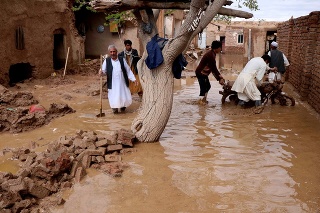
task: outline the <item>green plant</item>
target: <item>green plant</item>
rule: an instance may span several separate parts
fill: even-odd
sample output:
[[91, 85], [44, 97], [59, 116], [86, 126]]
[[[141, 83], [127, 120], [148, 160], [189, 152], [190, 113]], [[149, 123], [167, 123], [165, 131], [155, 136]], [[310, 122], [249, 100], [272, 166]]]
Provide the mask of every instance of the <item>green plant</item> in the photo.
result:
[[96, 10], [94, 10], [90, 4], [89, 5], [90, 0], [75, 0], [73, 4], [72, 9], [74, 12], [77, 11], [78, 11], [84, 8], [85, 6], [85, 9], [90, 11], [92, 12], [96, 12]]
[[[242, 8], [242, 6], [242, 5], [244, 6], [248, 8], [253, 11], [259, 10], [257, 0], [236, 0], [238, 4], [238, 8]], [[241, 5], [241, 2], [243, 4]]]
[[167, 16], [172, 14], [175, 10], [173, 9], [168, 9], [166, 10], [165, 11], [164, 16]]
[[126, 21], [135, 19], [134, 18], [134, 16], [131, 10], [127, 11], [124, 11], [116, 13], [106, 14], [105, 20], [106, 20], [105, 26], [109, 26], [110, 24], [114, 24], [121, 25]]
[[[248, 8], [252, 11], [254, 11], [259, 10], [257, 0], [236, 0], [237, 4], [238, 9], [239, 8], [243, 8], [241, 7], [244, 6]], [[224, 21], [228, 23], [229, 25], [231, 22], [231, 21], [234, 17], [223, 15], [216, 15], [216, 17], [214, 19], [217, 21]]]

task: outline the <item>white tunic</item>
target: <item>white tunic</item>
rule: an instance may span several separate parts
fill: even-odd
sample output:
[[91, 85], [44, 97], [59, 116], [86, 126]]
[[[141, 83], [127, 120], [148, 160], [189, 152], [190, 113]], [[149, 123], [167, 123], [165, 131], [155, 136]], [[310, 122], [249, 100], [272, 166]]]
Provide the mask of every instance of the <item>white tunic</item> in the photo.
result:
[[232, 87], [232, 90], [237, 92], [238, 93], [238, 97], [239, 99], [247, 102], [251, 99], [252, 100], [261, 100], [261, 94], [257, 87], [255, 82], [255, 78], [259, 81], [261, 81], [268, 67], [264, 60], [260, 57], [255, 57], [248, 62], [237, 78]]
[[[131, 105], [132, 104], [132, 100], [131, 93], [125, 82], [125, 79], [123, 73], [121, 69], [121, 65], [119, 60], [118, 58], [115, 60], [111, 59], [112, 67], [113, 65], [112, 78], [112, 89], [108, 89], [108, 95], [109, 103], [111, 108], [118, 108], [127, 107]], [[136, 81], [135, 77], [133, 73], [125, 60], [123, 60], [125, 69], [126, 69], [128, 78], [132, 81]], [[106, 61], [105, 59], [102, 65], [102, 73], [106, 73], [107, 68], [106, 65]]]

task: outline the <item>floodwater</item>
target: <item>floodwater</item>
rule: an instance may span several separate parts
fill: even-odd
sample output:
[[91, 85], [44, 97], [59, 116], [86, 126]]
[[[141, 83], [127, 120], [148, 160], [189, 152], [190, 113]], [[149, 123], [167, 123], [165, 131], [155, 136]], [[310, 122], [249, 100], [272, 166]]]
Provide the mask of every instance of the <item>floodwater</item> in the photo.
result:
[[[295, 97], [297, 104], [293, 107], [268, 104], [261, 114], [251, 113], [251, 109], [240, 109], [230, 103], [221, 104], [220, 86], [215, 80], [211, 81], [212, 87], [208, 96], [209, 105], [201, 106], [196, 104], [199, 91], [198, 81], [194, 78], [188, 77], [176, 82], [173, 107], [171, 116], [159, 142], [153, 143], [139, 143], [134, 146], [138, 151], [124, 156], [122, 160], [130, 165], [120, 178], [114, 178], [90, 169], [86, 178], [71, 189], [63, 193], [66, 202], [63, 206], [52, 208], [52, 212], [63, 213], [171, 213], [260, 212], [284, 212], [295, 213], [320, 211], [320, 150], [320, 118], [308, 105], [301, 101], [289, 83], [285, 84], [285, 92]], [[2, 134], [0, 148], [24, 146], [34, 140], [44, 148], [46, 144], [62, 135], [74, 135], [75, 131], [80, 129], [106, 133], [121, 128], [129, 128], [140, 103], [137, 98], [126, 114], [112, 115], [106, 99], [103, 104], [107, 117], [95, 118], [99, 111], [99, 97], [84, 96], [64, 87], [57, 89], [45, 86], [34, 91], [35, 95], [39, 95], [40, 102], [46, 106], [50, 103], [64, 101], [78, 112], [57, 119], [42, 128], [29, 132], [12, 135], [7, 133]], [[16, 171], [15, 164], [7, 160], [8, 156], [0, 157], [0, 171]], [[59, 92], [72, 94], [73, 98], [69, 100], [56, 98]], [[78, 82], [85, 86], [88, 79], [79, 76]], [[234, 75], [225, 73], [228, 79], [234, 80]]]

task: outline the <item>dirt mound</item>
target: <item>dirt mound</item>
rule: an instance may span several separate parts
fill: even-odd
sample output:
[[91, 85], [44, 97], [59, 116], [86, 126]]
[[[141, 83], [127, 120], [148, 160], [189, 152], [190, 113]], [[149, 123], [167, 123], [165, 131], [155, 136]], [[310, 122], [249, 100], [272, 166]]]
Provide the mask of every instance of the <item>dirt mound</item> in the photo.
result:
[[23, 92], [19, 92], [15, 93], [11, 92], [6, 88], [1, 85], [0, 86], [0, 102], [1, 106], [5, 106], [9, 108], [12, 107], [25, 106], [29, 106], [33, 104], [37, 104], [38, 102], [38, 101], [33, 99], [33, 95], [31, 93]]
[[[86, 60], [83, 64], [79, 64], [79, 65], [72, 68], [66, 70], [65, 76], [74, 75], [79, 74], [77, 75], [88, 76], [97, 75], [101, 65], [100, 63], [100, 59], [86, 59]], [[64, 70], [62, 69], [60, 70], [56, 70], [55, 73], [53, 73], [51, 77], [48, 78], [58, 78], [63, 76]]]
[[48, 110], [32, 112], [30, 110], [31, 107], [39, 103], [34, 98], [32, 94], [27, 92], [12, 92], [1, 85], [0, 86], [0, 132], [10, 131], [11, 133], [15, 133], [27, 131], [40, 127], [49, 123], [52, 119], [63, 116], [70, 113], [76, 112], [66, 104], [57, 104], [53, 103]]
[[100, 59], [92, 59], [94, 60], [87, 61], [83, 64], [79, 66], [79, 70], [78, 73], [82, 75], [95, 75], [97, 74], [99, 70], [101, 65], [100, 63]]

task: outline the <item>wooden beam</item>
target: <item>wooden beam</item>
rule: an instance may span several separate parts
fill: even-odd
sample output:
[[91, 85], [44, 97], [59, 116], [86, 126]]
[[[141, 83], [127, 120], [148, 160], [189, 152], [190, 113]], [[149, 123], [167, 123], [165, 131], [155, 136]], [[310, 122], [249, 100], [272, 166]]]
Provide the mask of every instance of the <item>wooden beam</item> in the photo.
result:
[[[122, 11], [135, 9], [139, 8], [143, 9], [145, 8], [160, 9], [176, 9], [185, 10], [190, 8], [190, 2], [175, 1], [165, 2], [146, 1], [132, 0], [95, 0], [89, 3], [91, 4], [91, 5], [96, 11], [101, 12], [107, 12]], [[238, 10], [222, 7], [221, 9], [220, 7], [218, 14], [223, 15], [225, 15], [248, 19], [253, 17], [253, 14], [246, 12]], [[231, 1], [227, 1], [227, 4], [232, 3]]]
[[248, 19], [253, 17], [253, 15], [254, 14], [243, 11], [234, 9], [224, 8], [226, 7], [221, 7], [218, 12], [218, 14], [223, 15], [231, 16], [236, 17]]

